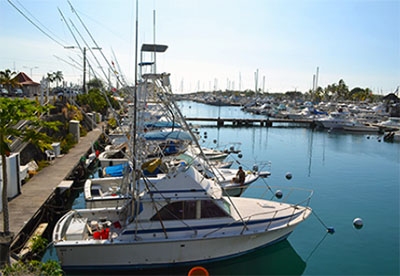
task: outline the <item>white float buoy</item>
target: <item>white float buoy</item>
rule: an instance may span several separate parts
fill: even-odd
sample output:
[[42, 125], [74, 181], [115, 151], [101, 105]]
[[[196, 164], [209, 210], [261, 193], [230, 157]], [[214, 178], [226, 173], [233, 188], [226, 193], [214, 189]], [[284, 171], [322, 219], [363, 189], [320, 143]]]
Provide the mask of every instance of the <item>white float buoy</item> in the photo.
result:
[[286, 175], [286, 179], [290, 180], [291, 178], [292, 180], [292, 174], [289, 172], [287, 172]]
[[361, 229], [363, 226], [363, 220], [360, 218], [356, 218], [353, 220], [353, 224], [356, 229]]

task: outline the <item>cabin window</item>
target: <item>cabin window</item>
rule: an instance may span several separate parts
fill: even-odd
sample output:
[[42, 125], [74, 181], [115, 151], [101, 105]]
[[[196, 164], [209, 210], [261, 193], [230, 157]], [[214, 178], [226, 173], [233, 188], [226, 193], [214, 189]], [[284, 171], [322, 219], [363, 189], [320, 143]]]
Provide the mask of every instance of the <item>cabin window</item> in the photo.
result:
[[201, 201], [201, 217], [204, 218], [210, 218], [223, 217], [228, 216], [227, 213], [211, 200], [206, 200], [208, 201]]
[[[158, 216], [157, 214], [152, 217], [151, 220], [157, 220], [161, 218], [161, 220], [187, 219], [196, 219], [196, 199], [191, 201], [184, 201], [174, 202], [165, 206], [160, 210]], [[201, 210], [200, 215], [201, 213], [201, 218], [207, 218], [224, 217], [228, 214], [211, 200], [202, 200], [200, 206]]]

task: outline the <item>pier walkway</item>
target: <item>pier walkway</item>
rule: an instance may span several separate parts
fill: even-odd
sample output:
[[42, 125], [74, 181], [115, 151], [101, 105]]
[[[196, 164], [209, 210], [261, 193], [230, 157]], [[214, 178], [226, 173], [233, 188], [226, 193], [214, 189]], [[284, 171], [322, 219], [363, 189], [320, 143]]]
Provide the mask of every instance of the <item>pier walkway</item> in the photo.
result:
[[[52, 161], [50, 165], [44, 168], [35, 175], [26, 183], [21, 188], [21, 193], [17, 196], [9, 201], [9, 211], [10, 231], [16, 235], [22, 230], [24, 226], [46, 201], [56, 187], [69, 175], [79, 162], [80, 158], [88, 152], [93, 142], [97, 141], [102, 132], [100, 124], [96, 128], [89, 132], [88, 132], [86, 136], [80, 138], [79, 142], [66, 154], [56, 158]], [[0, 212], [0, 231], [3, 231], [3, 214]]]
[[233, 118], [208, 118], [210, 117], [204, 118], [194, 117], [188, 118], [190, 117], [185, 117], [185, 121], [195, 121], [212, 122], [216, 122], [217, 126], [220, 127], [229, 125], [238, 127], [247, 126], [261, 126], [272, 127], [274, 124], [279, 123], [298, 124], [302, 124], [306, 126], [311, 127], [315, 126], [315, 121], [311, 119], [295, 119], [273, 118]]

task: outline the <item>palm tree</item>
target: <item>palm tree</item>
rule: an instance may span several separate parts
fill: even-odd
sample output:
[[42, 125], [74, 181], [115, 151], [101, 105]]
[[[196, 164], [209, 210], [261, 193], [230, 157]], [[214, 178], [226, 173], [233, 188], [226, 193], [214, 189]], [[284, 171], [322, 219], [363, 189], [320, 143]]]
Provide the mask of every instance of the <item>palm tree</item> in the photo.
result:
[[47, 75], [46, 79], [49, 84], [53, 83], [55, 79], [54, 77], [54, 73], [47, 73]]
[[[49, 105], [43, 106], [38, 104], [37, 102], [26, 99], [20, 99], [0, 98], [0, 151], [2, 163], [2, 201], [3, 223], [3, 232], [0, 232], [0, 247], [7, 252], [6, 260], [0, 260], [0, 264], [9, 263], [9, 246], [13, 236], [9, 228], [9, 217], [8, 208], [7, 187], [8, 183], [7, 176], [7, 166], [6, 159], [10, 152], [8, 145], [9, 140], [8, 137], [17, 137], [23, 140], [23, 141], [33, 143], [42, 149], [51, 148], [51, 138], [44, 132], [38, 130], [44, 128], [56, 130], [60, 122], [48, 122], [39, 115], [45, 114], [53, 107]], [[20, 129], [12, 127], [21, 121], [26, 121], [29, 123], [29, 127]], [[0, 257], [4, 257], [3, 253]]]
[[0, 71], [0, 84], [6, 87], [9, 92], [11, 92], [12, 88], [15, 88], [20, 86], [19, 82], [18, 81], [15, 77], [16, 77], [16, 72], [9, 69], [4, 70], [6, 71]]
[[338, 83], [337, 90], [338, 96], [339, 94], [339, 99], [345, 100], [349, 98], [349, 90], [343, 79], [340, 79]]
[[53, 80], [56, 81], [56, 87], [58, 87], [58, 83], [60, 80], [60, 82], [64, 79], [63, 77], [63, 73], [60, 71], [56, 71], [58, 72], [54, 72], [53, 75]]

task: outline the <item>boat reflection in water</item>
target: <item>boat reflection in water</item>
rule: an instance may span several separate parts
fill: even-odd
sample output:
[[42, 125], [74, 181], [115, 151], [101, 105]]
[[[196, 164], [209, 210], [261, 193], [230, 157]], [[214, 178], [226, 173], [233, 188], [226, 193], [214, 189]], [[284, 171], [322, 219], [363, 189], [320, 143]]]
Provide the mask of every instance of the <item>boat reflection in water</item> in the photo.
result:
[[260, 249], [250, 254], [244, 255], [240, 257], [209, 265], [204, 267], [209, 271], [210, 275], [302, 275], [306, 267], [306, 264], [294, 249], [288, 240], [284, 240], [271, 246]]
[[[209, 263], [202, 265], [209, 273], [209, 275], [302, 275], [306, 268], [306, 264], [293, 248], [289, 241], [284, 240], [273, 245], [257, 250], [252, 253], [228, 260]], [[176, 267], [172, 266], [164, 269], [155, 269], [128, 271], [118, 271], [118, 274], [125, 275], [188, 275], [188, 273], [193, 266], [182, 266]], [[108, 275], [110, 272], [102, 271], [74, 271], [72, 274], [68, 272], [68, 275], [103, 275]]]

